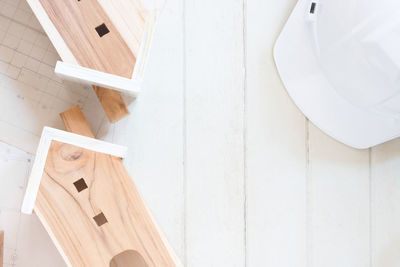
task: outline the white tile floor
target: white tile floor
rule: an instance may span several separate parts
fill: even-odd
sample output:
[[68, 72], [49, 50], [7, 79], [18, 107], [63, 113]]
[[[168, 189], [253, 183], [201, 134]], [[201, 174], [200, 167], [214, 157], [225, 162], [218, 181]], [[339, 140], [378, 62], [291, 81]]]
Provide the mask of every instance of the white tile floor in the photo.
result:
[[4, 260], [5, 266], [64, 266], [63, 262], [47, 234], [35, 215], [30, 216], [21, 214], [20, 209], [27, 180], [31, 165], [32, 155], [8, 145], [0, 143], [0, 169], [1, 173], [0, 178], [0, 228], [5, 230], [5, 256]]

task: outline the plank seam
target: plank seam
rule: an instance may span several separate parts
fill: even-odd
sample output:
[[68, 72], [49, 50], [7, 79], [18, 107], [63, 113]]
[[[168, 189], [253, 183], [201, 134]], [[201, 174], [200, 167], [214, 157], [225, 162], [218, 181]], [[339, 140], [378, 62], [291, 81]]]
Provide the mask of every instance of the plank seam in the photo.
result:
[[246, 107], [247, 97], [246, 98], [247, 92], [247, 0], [243, 0], [243, 11], [242, 15], [243, 19], [243, 77], [243, 137], [243, 184], [244, 212], [244, 266], [246, 267], [249, 265], [248, 260], [248, 214], [248, 198], [247, 200], [248, 190], [247, 186], [248, 182], [247, 157], [247, 124], [246, 117], [247, 111]]
[[306, 222], [305, 223], [306, 227], [305, 232], [305, 243], [306, 241], [305, 247], [306, 259], [305, 266], [311, 267], [313, 266], [312, 261], [313, 244], [312, 239], [312, 180], [310, 166], [310, 124], [309, 120], [305, 117], [305, 149], [306, 153], [305, 157], [306, 179], [306, 188], [305, 197], [306, 211], [305, 218]]
[[183, 256], [184, 266], [188, 266], [187, 251], [187, 189], [187, 115], [187, 81], [186, 77], [187, 59], [186, 30], [186, 1], [184, 0], [182, 2], [182, 51], [183, 55], [182, 60], [182, 100], [183, 104], [182, 107], [183, 111], [182, 126], [182, 138], [183, 160], [182, 164], [183, 170], [183, 227]]

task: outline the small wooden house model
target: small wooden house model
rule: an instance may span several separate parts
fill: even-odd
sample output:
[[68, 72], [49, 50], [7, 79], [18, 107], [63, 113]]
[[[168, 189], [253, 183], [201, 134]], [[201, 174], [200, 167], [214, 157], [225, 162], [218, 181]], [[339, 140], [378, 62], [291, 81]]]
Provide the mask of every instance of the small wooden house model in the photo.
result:
[[63, 61], [57, 62], [55, 72], [61, 76], [88, 84], [93, 85], [96, 93], [110, 121], [114, 122], [126, 115], [128, 111], [119, 92], [108, 89], [113, 89], [133, 95], [138, 94], [143, 74], [159, 11], [163, 1], [156, 0], [40, 0], [27, 0], [32, 9]]
[[68, 132], [50, 128], [44, 128], [30, 177], [23, 205], [22, 212], [30, 214], [34, 210], [68, 266], [107, 267], [156, 267], [181, 266], [178, 259], [154, 221], [129, 175], [123, 165], [121, 160], [125, 155], [127, 148], [94, 139], [91, 131], [80, 109], [76, 107], [63, 113], [62, 117]]

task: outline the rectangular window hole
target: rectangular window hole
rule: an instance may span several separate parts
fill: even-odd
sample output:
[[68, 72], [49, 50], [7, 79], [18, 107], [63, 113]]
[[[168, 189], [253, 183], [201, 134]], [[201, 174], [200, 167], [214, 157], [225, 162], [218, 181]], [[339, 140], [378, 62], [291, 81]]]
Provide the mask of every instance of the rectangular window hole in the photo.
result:
[[76, 188], [78, 192], [80, 192], [88, 188], [88, 187], [84, 179], [82, 178], [73, 183]]
[[110, 32], [106, 25], [104, 23], [100, 25], [95, 28], [99, 36], [101, 37], [105, 35]]
[[93, 219], [94, 219], [96, 223], [99, 227], [108, 222], [104, 214], [101, 211], [101, 213], [93, 217]]
[[316, 3], [314, 2], [312, 2], [310, 10], [310, 13], [313, 14], [315, 13], [316, 5]]

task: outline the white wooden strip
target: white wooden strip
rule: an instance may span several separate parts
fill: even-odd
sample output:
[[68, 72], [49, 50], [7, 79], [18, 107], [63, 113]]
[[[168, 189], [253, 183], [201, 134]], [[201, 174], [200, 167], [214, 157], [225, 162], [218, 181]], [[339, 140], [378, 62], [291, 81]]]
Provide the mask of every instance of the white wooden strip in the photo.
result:
[[136, 79], [140, 81], [143, 80], [144, 76], [145, 69], [151, 49], [156, 27], [160, 12], [159, 10], [152, 10], [154, 11], [149, 11], [147, 15], [145, 27], [141, 44], [137, 58], [133, 74], [131, 79]]
[[105, 87], [111, 89], [117, 90], [131, 95], [137, 95], [140, 89], [140, 82], [135, 79], [130, 79], [115, 75], [95, 70], [77, 65], [65, 63], [60, 61], [58, 61], [56, 65], [55, 72], [58, 75], [63, 78], [89, 85], [95, 85]]
[[298, 110], [288, 96], [281, 82], [274, 63], [272, 52], [275, 41], [290, 12], [296, 1], [292, 0], [269, 1], [261, 0], [249, 0], [246, 7], [247, 13], [246, 24], [247, 46], [246, 121], [247, 128], [246, 135], [247, 151], [246, 155], [247, 181], [247, 253], [247, 267], [254, 267], [264, 266], [273, 267], [292, 266], [301, 267], [306, 267], [306, 154], [306, 122], [304, 117]]
[[182, 136], [183, 114], [183, 41], [182, 24], [183, 0], [168, 0], [160, 15], [154, 40], [148, 60], [148, 66], [140, 95], [129, 107], [131, 114], [125, 118], [110, 126], [109, 133], [113, 138], [112, 143], [125, 144], [128, 148], [128, 154], [123, 163], [127, 169], [155, 219], [183, 263], [184, 255], [184, 224], [183, 165], [183, 141]]
[[191, 0], [185, 2], [186, 82], [186, 201], [186, 235], [187, 267], [220, 266], [244, 266], [245, 261], [244, 184], [244, 138], [243, 134], [244, 86], [243, 23], [243, 0], [206, 0], [200, 1]]
[[126, 154], [127, 148], [84, 136], [55, 129], [48, 127], [44, 127], [35, 158], [30, 176], [21, 211], [27, 214], [31, 214], [33, 210], [36, 199], [37, 193], [39, 189], [42, 176], [47, 157], [47, 154], [52, 141], [56, 141], [80, 147], [97, 152], [104, 153], [123, 158]]
[[26, 0], [46, 33], [53, 45], [64, 62], [72, 64], [77, 64], [77, 61], [59, 33], [54, 25], [51, 21], [39, 0]]
[[400, 256], [398, 252], [400, 251], [400, 188], [400, 140], [396, 139], [373, 148], [371, 154], [371, 177], [372, 181], [371, 200], [371, 234], [372, 246], [371, 255], [372, 267], [391, 266], [399, 266], [400, 262]]
[[308, 236], [310, 240], [308, 249], [309, 261], [309, 266], [335, 267], [340, 266], [369, 266], [370, 260], [370, 190], [369, 167], [369, 151], [353, 149], [338, 142], [329, 137], [310, 123], [309, 138], [309, 190], [308, 195], [309, 231]]

